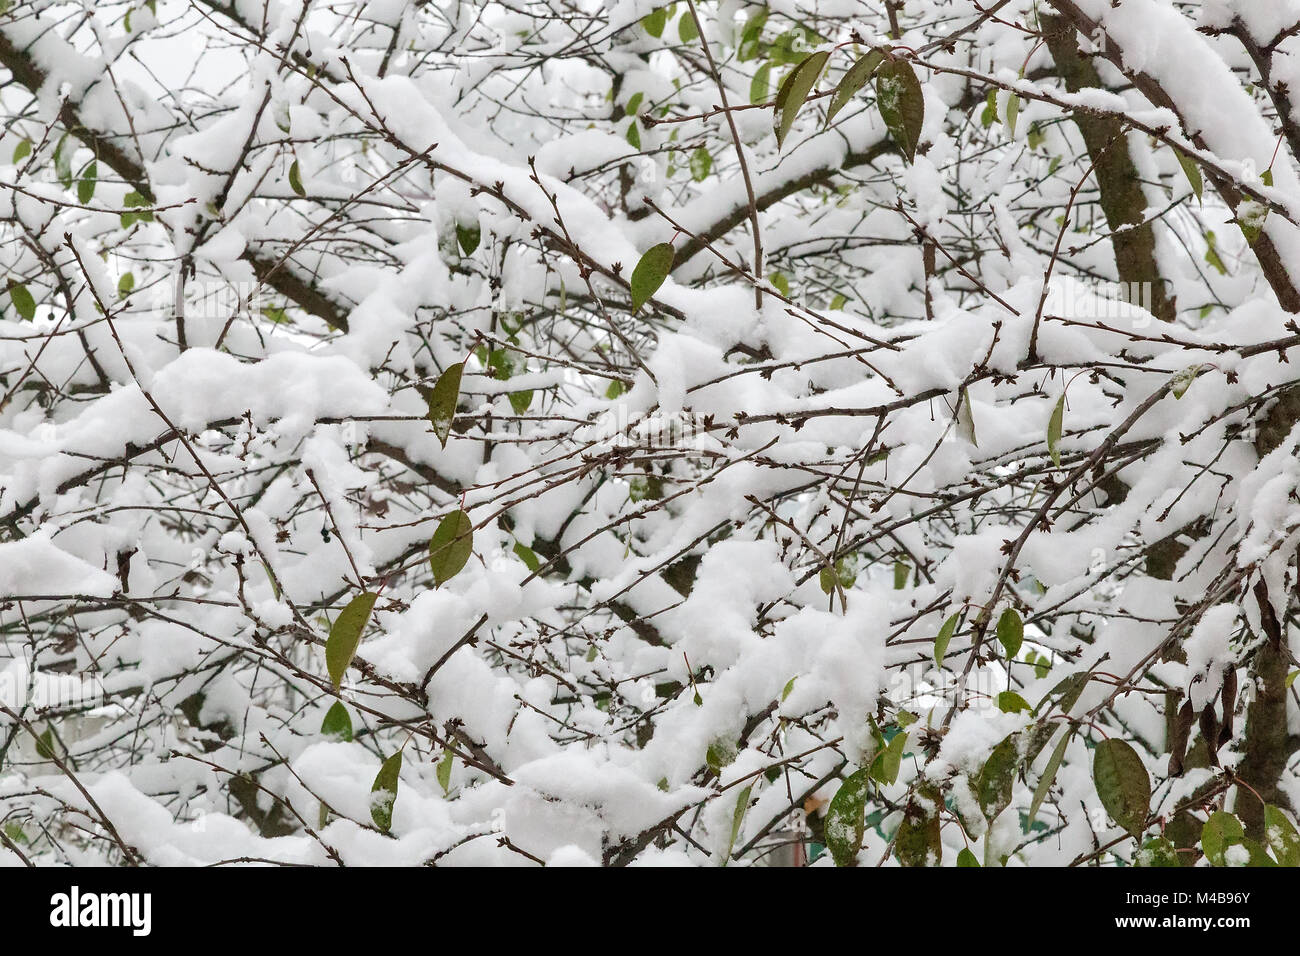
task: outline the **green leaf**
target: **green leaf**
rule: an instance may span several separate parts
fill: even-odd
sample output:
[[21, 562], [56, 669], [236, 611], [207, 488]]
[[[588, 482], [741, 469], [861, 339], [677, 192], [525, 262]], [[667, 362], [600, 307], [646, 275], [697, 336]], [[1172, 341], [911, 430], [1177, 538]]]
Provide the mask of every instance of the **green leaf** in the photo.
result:
[[1050, 756], [1034, 792], [1028, 814], [1028, 824], [1032, 825], [1041, 806], [1048, 794], [1061, 765], [1072, 733], [1068, 730], [1058, 743]]
[[941, 825], [936, 808], [937, 798], [928, 799], [918, 796], [909, 801], [904, 811], [904, 816], [894, 839], [894, 853], [901, 866], [910, 867], [940, 866], [942, 856]]
[[12, 157], [12, 163], [16, 165], [32, 153], [32, 145], [30, 141], [24, 138], [17, 145], [14, 150]]
[[1135, 865], [1147, 868], [1169, 868], [1181, 866], [1178, 856], [1177, 848], [1168, 838], [1161, 836], [1149, 838], [1144, 844], [1134, 858]]
[[8, 287], [9, 296], [14, 307], [23, 319], [29, 321], [33, 321], [36, 311], [36, 303], [33, 297], [25, 285], [9, 278]]
[[1040, 701], [1035, 710], [1035, 714], [1052, 698], [1059, 695], [1059, 705], [1063, 713], [1067, 714], [1081, 695], [1091, 677], [1090, 673], [1084, 672], [1069, 675], [1057, 683]]
[[828, 127], [836, 114], [852, 100], [871, 78], [884, 59], [884, 52], [877, 48], [873, 48], [857, 60], [853, 66], [844, 74], [839, 83], [828, 107], [825, 123]]
[[777, 139], [778, 149], [782, 146], [786, 137], [806, 99], [823, 70], [829, 57], [829, 51], [820, 51], [812, 54], [804, 59], [788, 74], [778, 91], [774, 105], [774, 129]]
[[327, 670], [336, 689], [340, 687], [344, 676], [359, 646], [362, 635], [369, 620], [377, 597], [377, 593], [365, 592], [352, 599], [334, 621], [326, 643], [326, 656]]
[[130, 294], [134, 288], [135, 282], [133, 273], [127, 272], [120, 277], [117, 287], [119, 297], [124, 297]]
[[1063, 417], [1065, 409], [1065, 396], [1064, 391], [1055, 405], [1049, 420], [1047, 432], [1047, 444], [1049, 455], [1055, 466], [1059, 467], [1060, 461], [1059, 443], [1063, 433]]
[[981, 124], [984, 129], [989, 129], [998, 118], [997, 101], [997, 89], [990, 89], [987, 94], [984, 108], [981, 114]]
[[1175, 155], [1198, 201], [1202, 200], [1203, 186], [1203, 179], [1199, 166], [1195, 160], [1181, 150], [1174, 148]]
[[481, 227], [476, 223], [464, 224], [457, 224], [455, 228], [458, 244], [464, 256], [471, 256], [479, 246], [481, 239]]
[[513, 410], [516, 414], [521, 415], [527, 411], [531, 404], [534, 396], [533, 390], [522, 390], [520, 391], [512, 392], [508, 394], [508, 400]]
[[402, 761], [402, 750], [384, 760], [372, 786], [371, 813], [373, 822], [382, 832], [387, 833], [391, 828], [393, 808], [397, 797]]
[[651, 298], [664, 282], [672, 268], [675, 257], [675, 251], [671, 243], [666, 242], [657, 244], [647, 249], [638, 262], [630, 277], [631, 311], [635, 314]]
[[419, 389], [427, 404], [427, 417], [444, 449], [448, 440], [455, 415], [463, 372], [463, 363], [456, 363], [445, 370], [431, 389], [420, 385]]
[[1007, 132], [1008, 138], [1014, 138], [1020, 106], [1020, 99], [1017, 93], [1011, 93], [1007, 100], [1005, 125]]
[[535, 572], [540, 568], [541, 563], [537, 555], [529, 548], [521, 543], [516, 542], [513, 548], [513, 553], [523, 562], [530, 572]]
[[1149, 775], [1138, 753], [1125, 741], [1115, 738], [1110, 738], [1099, 743], [1094, 751], [1093, 774], [1099, 798], [1112, 819], [1137, 839], [1143, 832], [1149, 812], [1151, 789]]
[[1233, 815], [1223, 811], [1215, 811], [1207, 820], [1202, 830], [1201, 846], [1203, 853], [1213, 866], [1226, 866], [1226, 852], [1229, 847], [1242, 843], [1244, 839], [1244, 830], [1239, 820]]
[[870, 769], [870, 777], [883, 785], [893, 785], [897, 780], [908, 735], [899, 731], [890, 741], [873, 759]]
[[829, 566], [823, 566], [819, 573], [819, 585], [824, 594], [830, 595], [836, 589], [837, 579], [835, 572]]
[[69, 134], [65, 133], [57, 142], [54, 154], [54, 161], [56, 176], [64, 189], [71, 188], [73, 180], [71, 165], [71, 155], [75, 150], [75, 144], [69, 144]]
[[461, 509], [444, 516], [429, 543], [430, 564], [435, 580], [435, 586], [440, 586], [462, 570], [472, 553], [473, 539], [473, 525], [468, 515]]
[[899, 560], [894, 562], [893, 573], [893, 585], [895, 590], [900, 590], [906, 588], [911, 571], [910, 565], [903, 561]]
[[857, 771], [847, 778], [833, 797], [828, 807], [824, 823], [826, 843], [836, 867], [846, 867], [854, 865], [865, 833], [865, 809], [869, 786], [869, 770], [864, 768]]
[[1016, 769], [1019, 761], [1018, 734], [1013, 733], [1001, 741], [990, 754], [980, 772], [975, 788], [980, 807], [987, 820], [992, 821], [1009, 805], [1012, 795]]
[[698, 147], [691, 155], [689, 161], [689, 167], [692, 177], [697, 183], [707, 178], [711, 171], [713, 161], [710, 152], [704, 147]]
[[1227, 268], [1217, 250], [1217, 242], [1214, 232], [1206, 230], [1205, 237], [1207, 245], [1204, 260], [1210, 265], [1218, 271], [1220, 275], [1227, 275]]
[[737, 59], [741, 62], [746, 62], [753, 59], [759, 55], [762, 45], [761, 40], [763, 28], [769, 15], [767, 7], [761, 7], [748, 19], [742, 31], [742, 35], [737, 50]]
[[909, 163], [914, 161], [922, 130], [924, 117], [924, 97], [921, 85], [911, 64], [903, 58], [888, 57], [876, 70], [877, 108], [894, 142]]
[[678, 34], [679, 40], [683, 43], [691, 43], [699, 37], [698, 27], [692, 15], [688, 9], [679, 19], [678, 28]]
[[739, 837], [748, 808], [752, 790], [752, 785], [744, 788], [738, 796], [733, 812], [731, 829], [726, 851], [721, 862], [725, 866], [729, 859], [736, 842]]
[[997, 706], [1004, 713], [1030, 712], [1032, 709], [1028, 703], [1021, 695], [1013, 691], [1008, 690], [999, 693], [997, 699]]
[[941, 665], [948, 646], [956, 631], [960, 615], [959, 611], [949, 616], [944, 622], [935, 639], [933, 655], [937, 666]]
[[641, 150], [642, 144], [640, 134], [639, 126], [635, 118], [634, 118], [629, 125], [625, 138], [628, 143], [636, 150]]
[[290, 166], [288, 176], [289, 183], [294, 193], [301, 197], [305, 197], [305, 190], [302, 183], [299, 163], [297, 159], [294, 159]]
[[84, 169], [77, 186], [78, 201], [83, 205], [88, 204], [93, 197], [97, 182], [97, 163], [92, 160]]
[[738, 753], [735, 741], [730, 738], [723, 737], [717, 739], [710, 743], [706, 751], [706, 765], [716, 774], [729, 765], [736, 759]]
[[341, 701], [336, 701], [328, 710], [323, 720], [320, 730], [323, 735], [337, 737], [346, 742], [351, 742], [353, 738], [353, 726], [348, 710]]
[[33, 735], [35, 740], [35, 749], [37, 756], [44, 760], [54, 760], [56, 756], [56, 744], [52, 725], [47, 725], [40, 735]]
[[1266, 805], [1264, 817], [1266, 843], [1273, 852], [1274, 856], [1279, 864], [1286, 867], [1300, 867], [1300, 834], [1286, 812], [1274, 805]]
[[450, 787], [450, 781], [454, 763], [454, 752], [450, 749], [446, 749], [441, 759], [436, 767], [436, 779], [445, 794], [449, 793]]
[[963, 848], [959, 853], [957, 859], [957, 867], [962, 868], [980, 868], [981, 866], [977, 858], [969, 848]]
[[151, 200], [140, 192], [132, 190], [123, 197], [122, 203], [125, 208], [138, 211], [120, 214], [122, 228], [129, 228], [134, 222], [153, 222], [153, 214], [150, 208]]
[[1255, 841], [1249, 838], [1243, 838], [1242, 845], [1247, 851], [1248, 855], [1247, 867], [1261, 867], [1265, 868], [1278, 866], [1274, 860], [1268, 856], [1263, 847]]
[[1022, 646], [1024, 630], [1023, 623], [1019, 614], [1014, 608], [1007, 607], [1000, 616], [996, 626], [996, 637], [1005, 649], [1008, 659], [1014, 659]]
[[1253, 247], [1262, 232], [1270, 210], [1266, 205], [1252, 199], [1243, 199], [1236, 208], [1236, 221], [1248, 243]]
[[750, 88], [750, 104], [754, 105], [766, 102], [770, 94], [771, 63], [763, 63], [756, 71], [751, 81]]

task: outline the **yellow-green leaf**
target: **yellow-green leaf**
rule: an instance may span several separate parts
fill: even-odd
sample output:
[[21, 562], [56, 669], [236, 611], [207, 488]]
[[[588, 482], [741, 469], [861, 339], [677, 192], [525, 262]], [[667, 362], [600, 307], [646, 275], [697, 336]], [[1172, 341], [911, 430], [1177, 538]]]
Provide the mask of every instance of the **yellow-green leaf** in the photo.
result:
[[699, 37], [699, 31], [694, 17], [688, 9], [679, 19], [678, 30], [679, 40], [683, 43], [691, 43]]
[[1007, 100], [1006, 109], [1006, 116], [1005, 123], [1008, 137], [1014, 138], [1020, 106], [1020, 97], [1015, 93], [1011, 93]]
[[1063, 417], [1065, 409], [1065, 393], [1061, 394], [1055, 406], [1049, 420], [1047, 432], [1047, 445], [1049, 454], [1054, 465], [1060, 467], [1060, 458], [1059, 444], [1063, 431]]
[[691, 155], [689, 161], [689, 168], [693, 179], [698, 182], [707, 178], [712, 168], [712, 156], [705, 147], [698, 147]]
[[1174, 375], [1171, 392], [1176, 400], [1181, 399], [1204, 366], [1197, 364], [1182, 370]]
[[771, 63], [763, 63], [756, 71], [751, 81], [750, 90], [750, 104], [754, 105], [765, 102], [770, 94]]
[[450, 749], [446, 749], [442, 758], [439, 762], [436, 768], [436, 778], [445, 795], [450, 791], [450, 785], [451, 775], [454, 764], [454, 752]]
[[1004, 713], [1030, 712], [1032, 709], [1028, 703], [1019, 693], [1009, 690], [998, 693], [997, 706]]
[[661, 36], [666, 25], [667, 19], [667, 7], [662, 7], [653, 11], [642, 18], [640, 22], [642, 26], [646, 31], [650, 35], [657, 38]]
[[288, 176], [289, 183], [294, 193], [301, 197], [306, 196], [301, 177], [301, 173], [298, 160], [294, 159], [290, 166]]

